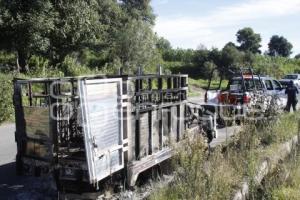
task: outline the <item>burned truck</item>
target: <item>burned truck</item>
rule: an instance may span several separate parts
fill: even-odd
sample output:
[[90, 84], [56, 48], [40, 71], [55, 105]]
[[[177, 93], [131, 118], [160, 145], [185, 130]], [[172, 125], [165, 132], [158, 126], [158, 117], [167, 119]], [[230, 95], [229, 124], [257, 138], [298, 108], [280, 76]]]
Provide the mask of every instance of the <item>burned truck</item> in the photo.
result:
[[14, 79], [14, 101], [16, 124], [15, 140], [17, 144], [16, 167], [18, 175], [33, 175], [37, 176], [53, 174], [59, 186], [78, 186], [78, 183], [86, 183], [94, 188], [98, 188], [100, 182], [117, 174], [123, 178], [130, 187], [134, 185], [140, 173], [159, 164], [172, 156], [172, 147], [183, 139], [186, 131], [196, 119], [190, 117], [194, 111], [199, 116], [196, 120], [197, 126], [201, 124], [208, 131], [213, 131], [215, 123], [212, 117], [208, 117], [208, 122], [200, 123], [201, 108], [193, 108], [193, 112], [187, 103], [188, 75], [165, 75], [156, 74], [152, 75], [127, 76], [129, 75], [107, 76], [101, 75], [97, 76], [75, 77], [35, 79]]

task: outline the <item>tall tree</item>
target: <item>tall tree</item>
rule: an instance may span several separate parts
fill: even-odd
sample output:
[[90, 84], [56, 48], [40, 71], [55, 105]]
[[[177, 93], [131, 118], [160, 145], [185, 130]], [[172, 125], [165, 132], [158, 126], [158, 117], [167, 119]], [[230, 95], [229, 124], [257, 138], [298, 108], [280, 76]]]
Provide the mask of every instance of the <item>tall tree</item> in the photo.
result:
[[150, 1], [152, 0], [121, 0], [123, 8], [126, 10], [130, 17], [135, 19], [145, 21], [151, 24], [152, 25], [154, 25], [155, 16], [153, 13], [152, 7], [150, 5]]
[[34, 1], [28, 0], [2, 0], [0, 6], [1, 11], [0, 16], [0, 40], [1, 48], [3, 49], [17, 52], [18, 61], [17, 63], [23, 73], [28, 70], [27, 62], [31, 55], [41, 55], [48, 58], [55, 63], [61, 62], [66, 55], [96, 42], [101, 37], [101, 23], [99, 23], [99, 16], [96, 8], [100, 7], [96, 0], [38, 0]]
[[8, 51], [17, 52], [17, 65], [19, 70], [23, 72], [28, 71], [28, 66], [27, 62], [32, 54], [45, 55], [49, 50], [50, 44], [49, 35], [55, 28], [54, 22], [56, 17], [56, 12], [55, 12], [51, 3], [49, 0], [39, 0], [35, 1], [25, 0], [22, 1], [18, 0], [2, 0], [0, 3], [0, 48]]
[[223, 66], [221, 67], [229, 68], [227, 67], [238, 66], [242, 65], [242, 61], [244, 53], [240, 51], [235, 47], [230, 45], [226, 45], [222, 50], [222, 62]]
[[156, 48], [163, 52], [166, 51], [171, 50], [172, 48], [172, 47], [169, 41], [166, 39], [162, 37], [158, 37], [157, 40], [156, 44]]
[[214, 62], [216, 66], [218, 66], [220, 68], [224, 67], [223, 66], [222, 56], [222, 52], [216, 48], [213, 48], [209, 53], [208, 57], [209, 59], [210, 60]]
[[233, 42], [229, 42], [225, 44], [223, 48], [232, 47], [238, 48]]
[[0, 0], [0, 49], [16, 52], [18, 56], [18, 63], [22, 71], [27, 71], [27, 64], [31, 55], [41, 55], [49, 59], [53, 65], [61, 63], [67, 55], [71, 54], [76, 55], [83, 50], [91, 51], [103, 59], [104, 62], [111, 62], [118, 58], [123, 63], [130, 63], [134, 65], [143, 65], [150, 60], [150, 55], [154, 52], [156, 38], [153, 33], [152, 28], [154, 21], [154, 15], [150, 4], [150, 0], [37, 0], [33, 1], [29, 0]]
[[148, 65], [152, 58], [154, 54], [155, 46], [155, 37], [149, 24], [143, 21], [139, 20], [133, 20], [126, 24], [123, 29], [119, 30], [115, 50], [115, 54], [120, 60], [123, 67], [128, 71], [137, 69], [137, 67], [144, 67]]
[[261, 51], [259, 50], [261, 46], [261, 38], [260, 34], [255, 33], [252, 28], [248, 27], [247, 27], [238, 31], [236, 35], [237, 37], [237, 41], [240, 43], [239, 50], [245, 51], [249, 51], [253, 53], [261, 53]]
[[59, 0], [53, 2], [54, 7], [58, 14], [58, 17], [55, 22], [55, 29], [51, 33], [51, 45], [50, 58], [53, 62], [55, 64], [62, 62], [65, 57], [69, 54], [73, 52], [77, 52], [82, 49], [89, 46], [101, 41], [103, 33], [104, 26], [100, 23], [99, 18], [99, 14], [97, 9], [100, 6], [98, 1], [94, 0]]
[[292, 54], [292, 50], [293, 46], [287, 39], [282, 36], [275, 35], [271, 37], [269, 44], [268, 43], [269, 50], [268, 54], [271, 56], [277, 56], [288, 57]]

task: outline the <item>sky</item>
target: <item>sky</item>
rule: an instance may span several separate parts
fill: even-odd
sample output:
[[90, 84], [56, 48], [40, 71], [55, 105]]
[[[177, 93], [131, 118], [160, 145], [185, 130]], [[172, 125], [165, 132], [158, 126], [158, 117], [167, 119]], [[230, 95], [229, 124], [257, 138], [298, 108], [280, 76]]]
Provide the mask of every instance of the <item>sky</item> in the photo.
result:
[[236, 35], [237, 31], [245, 27], [251, 27], [257, 33], [261, 34], [262, 40], [262, 53], [268, 49], [268, 44], [272, 35], [276, 35], [283, 36], [289, 40], [293, 45], [293, 55], [300, 53], [300, 0], [152, 0], [151, 4], [154, 10], [156, 17], [156, 22], [154, 30], [157, 34], [169, 40], [174, 48], [188, 48], [197, 49], [200, 45], [204, 45], [209, 49], [213, 47], [221, 49], [229, 41], [236, 43]]

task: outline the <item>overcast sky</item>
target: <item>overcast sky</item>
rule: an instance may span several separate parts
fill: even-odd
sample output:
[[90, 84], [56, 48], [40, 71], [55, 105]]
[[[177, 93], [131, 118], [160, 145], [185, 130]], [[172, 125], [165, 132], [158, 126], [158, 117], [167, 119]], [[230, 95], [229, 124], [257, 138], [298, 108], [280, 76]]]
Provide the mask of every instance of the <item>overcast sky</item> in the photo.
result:
[[293, 50], [294, 54], [300, 53], [300, 0], [152, 0], [152, 6], [157, 17], [156, 24], [154, 29], [157, 34], [169, 40], [173, 47], [188, 48], [196, 49], [201, 43], [208, 48], [214, 47], [221, 48], [229, 41], [236, 42], [236, 32], [240, 29], [246, 27], [252, 27], [256, 33], [260, 33], [262, 37], [262, 51], [267, 50], [267, 45], [272, 35], [276, 34], [287, 38], [294, 46]]

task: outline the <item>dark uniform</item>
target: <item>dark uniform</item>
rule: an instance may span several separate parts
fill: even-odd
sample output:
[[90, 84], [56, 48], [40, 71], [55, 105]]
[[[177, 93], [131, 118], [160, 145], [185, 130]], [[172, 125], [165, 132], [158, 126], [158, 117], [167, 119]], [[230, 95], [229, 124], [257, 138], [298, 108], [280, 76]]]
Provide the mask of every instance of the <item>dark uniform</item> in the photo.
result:
[[290, 112], [290, 107], [292, 106], [294, 111], [296, 111], [296, 105], [298, 101], [297, 100], [297, 95], [299, 92], [297, 88], [293, 83], [292, 80], [288, 85], [286, 89], [285, 94], [287, 94], [287, 102], [286, 111]]

